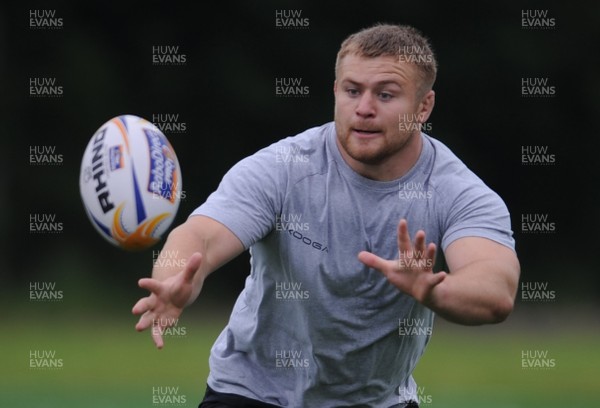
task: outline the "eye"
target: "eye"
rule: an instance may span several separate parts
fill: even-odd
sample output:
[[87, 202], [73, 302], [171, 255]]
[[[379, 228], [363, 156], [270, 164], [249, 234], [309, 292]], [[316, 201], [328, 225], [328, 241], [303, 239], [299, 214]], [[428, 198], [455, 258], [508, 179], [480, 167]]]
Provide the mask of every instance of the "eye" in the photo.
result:
[[349, 96], [354, 97], [359, 95], [359, 91], [357, 89], [353, 88], [346, 88], [346, 92]]
[[380, 92], [379, 94], [379, 98], [384, 101], [386, 101], [391, 99], [395, 96], [394, 95], [388, 92]]

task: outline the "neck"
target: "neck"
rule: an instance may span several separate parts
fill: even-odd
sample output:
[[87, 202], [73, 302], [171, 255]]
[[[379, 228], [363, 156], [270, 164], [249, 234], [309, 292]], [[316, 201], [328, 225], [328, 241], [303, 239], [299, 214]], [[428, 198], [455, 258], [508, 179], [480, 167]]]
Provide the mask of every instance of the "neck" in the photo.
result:
[[363, 177], [377, 181], [390, 181], [398, 179], [404, 175], [415, 165], [419, 158], [421, 153], [423, 144], [420, 132], [414, 132], [411, 136], [400, 150], [376, 163], [366, 163], [356, 160], [349, 155], [341, 145], [336, 136], [336, 144], [345, 162], [357, 173]]

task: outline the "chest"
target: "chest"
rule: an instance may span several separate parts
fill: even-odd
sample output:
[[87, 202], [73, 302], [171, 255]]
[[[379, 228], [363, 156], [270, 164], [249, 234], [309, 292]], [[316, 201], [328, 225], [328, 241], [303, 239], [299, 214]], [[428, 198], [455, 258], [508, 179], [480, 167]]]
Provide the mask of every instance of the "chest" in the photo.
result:
[[379, 272], [371, 270], [358, 261], [357, 256], [360, 251], [369, 251], [386, 259], [398, 259], [397, 226], [401, 218], [407, 218], [411, 237], [421, 228], [426, 232], [427, 241], [439, 244], [441, 233], [431, 196], [424, 195], [408, 197], [403, 188], [371, 191], [359, 188], [347, 181], [322, 175], [316, 175], [296, 184], [289, 189], [280, 213], [276, 215], [276, 225], [270, 239], [275, 240], [281, 265], [280, 280], [300, 283], [306, 288], [331, 292], [342, 297], [359, 295], [378, 297], [389, 288], [387, 283]]

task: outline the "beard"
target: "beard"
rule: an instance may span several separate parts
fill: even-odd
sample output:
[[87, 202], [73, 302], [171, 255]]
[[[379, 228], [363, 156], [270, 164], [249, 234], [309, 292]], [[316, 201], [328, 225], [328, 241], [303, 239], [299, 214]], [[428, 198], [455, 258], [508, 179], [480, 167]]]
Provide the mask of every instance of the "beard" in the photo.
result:
[[[361, 140], [351, 136], [351, 131], [354, 126], [342, 126], [336, 119], [336, 130], [339, 143], [346, 153], [353, 159], [359, 162], [369, 165], [378, 165], [382, 164], [394, 156], [404, 148], [414, 137], [418, 132], [414, 131], [404, 132], [397, 130], [391, 136], [388, 131], [372, 139]], [[356, 128], [361, 128], [361, 126], [356, 126]]]

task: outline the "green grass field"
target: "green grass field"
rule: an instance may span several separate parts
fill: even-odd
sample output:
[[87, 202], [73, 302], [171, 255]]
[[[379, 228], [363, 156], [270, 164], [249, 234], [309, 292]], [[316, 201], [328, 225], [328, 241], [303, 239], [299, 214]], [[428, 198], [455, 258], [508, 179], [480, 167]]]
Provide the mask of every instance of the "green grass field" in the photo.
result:
[[[179, 324], [185, 327], [185, 336], [166, 338], [166, 348], [160, 351], [155, 349], [147, 333], [139, 334], [132, 329], [136, 319], [121, 315], [117, 318], [56, 320], [47, 316], [42, 319], [31, 316], [4, 323], [0, 333], [2, 359], [0, 379], [0, 407], [42, 407], [46, 408], [93, 407], [197, 407], [203, 393], [208, 370], [207, 360], [210, 348], [224, 322], [224, 318], [207, 319], [189, 313]], [[501, 408], [554, 407], [600, 407], [600, 332], [596, 329], [579, 329], [575, 327], [563, 330], [519, 331], [508, 322], [499, 326], [472, 328], [454, 326], [439, 320], [436, 324], [432, 340], [415, 373], [415, 378], [421, 388], [422, 407], [466, 408], [471, 407]], [[547, 369], [522, 369], [521, 354], [523, 350], [547, 351], [547, 358], [554, 359], [554, 367]], [[29, 367], [31, 350], [41, 352], [54, 352], [54, 358], [62, 360], [62, 369], [37, 369]], [[155, 387], [171, 387], [171, 395], [177, 395], [176, 403], [160, 403], [153, 399]]]

